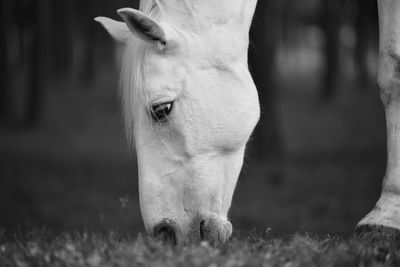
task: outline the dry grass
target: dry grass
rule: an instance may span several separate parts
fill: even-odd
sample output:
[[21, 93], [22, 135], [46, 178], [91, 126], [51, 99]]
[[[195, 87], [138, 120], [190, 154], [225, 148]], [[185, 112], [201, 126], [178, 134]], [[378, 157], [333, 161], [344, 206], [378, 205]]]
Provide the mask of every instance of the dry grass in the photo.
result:
[[310, 234], [298, 234], [285, 238], [273, 238], [266, 234], [240, 239], [233, 239], [226, 244], [218, 247], [212, 247], [206, 242], [191, 246], [174, 248], [141, 236], [136, 239], [128, 237], [119, 237], [114, 234], [105, 235], [92, 233], [65, 233], [54, 235], [42, 230], [7, 238], [4, 233], [0, 240], [0, 266], [7, 266], [400, 266], [400, 239], [398, 235], [382, 233], [378, 237], [375, 233], [344, 239], [340, 237], [328, 236], [323, 238], [311, 236]]

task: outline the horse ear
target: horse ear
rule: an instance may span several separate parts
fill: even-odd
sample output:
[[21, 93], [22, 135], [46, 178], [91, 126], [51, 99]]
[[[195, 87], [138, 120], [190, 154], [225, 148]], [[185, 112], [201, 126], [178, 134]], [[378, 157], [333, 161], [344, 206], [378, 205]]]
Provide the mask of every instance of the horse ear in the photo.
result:
[[126, 23], [131, 32], [141, 39], [147, 42], [155, 43], [162, 46], [166, 46], [167, 44], [166, 36], [165, 32], [160, 25], [151, 18], [139, 11], [131, 8], [122, 8], [117, 11], [118, 13]]
[[121, 43], [126, 43], [131, 33], [130, 33], [129, 29], [125, 23], [123, 22], [116, 21], [106, 17], [97, 17], [96, 16], [95, 21], [99, 22], [108, 32], [115, 40]]

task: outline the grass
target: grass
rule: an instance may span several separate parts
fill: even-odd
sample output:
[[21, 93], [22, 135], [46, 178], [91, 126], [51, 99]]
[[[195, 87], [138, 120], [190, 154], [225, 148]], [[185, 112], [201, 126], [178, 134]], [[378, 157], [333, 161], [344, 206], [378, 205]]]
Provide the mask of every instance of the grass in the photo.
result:
[[291, 237], [281, 238], [274, 237], [268, 232], [262, 235], [255, 234], [247, 238], [234, 238], [226, 244], [216, 247], [212, 247], [206, 242], [187, 247], [171, 247], [140, 235], [135, 239], [128, 237], [121, 237], [111, 233], [107, 235], [95, 233], [63, 233], [55, 236], [44, 230], [37, 230], [29, 233], [6, 237], [4, 232], [0, 238], [0, 266], [207, 266], [211, 267], [218, 266], [349, 266], [400, 266], [400, 237], [391, 233], [380, 233], [379, 238], [376, 233], [369, 233], [344, 239], [336, 236], [318, 237], [307, 234], [297, 234]]

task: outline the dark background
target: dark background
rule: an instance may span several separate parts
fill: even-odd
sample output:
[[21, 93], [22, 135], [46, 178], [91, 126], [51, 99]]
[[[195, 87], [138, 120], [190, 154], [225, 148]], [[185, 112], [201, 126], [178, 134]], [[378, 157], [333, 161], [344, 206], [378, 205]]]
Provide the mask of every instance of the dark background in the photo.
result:
[[[239, 181], [230, 216], [235, 228], [245, 233], [254, 228], [261, 231], [270, 227], [276, 232], [291, 233], [304, 230], [322, 234], [333, 233], [350, 233], [357, 222], [372, 208], [380, 193], [380, 186], [385, 167], [385, 118], [376, 87], [378, 29], [376, 2], [372, 0], [260, 0], [252, 28], [250, 51], [250, 68], [259, 90], [262, 108], [262, 118], [248, 147], [245, 165]], [[56, 231], [67, 229], [84, 229], [130, 233], [143, 232], [138, 199], [136, 158], [128, 150], [124, 139], [118, 92], [118, 58], [120, 52], [106, 32], [92, 20], [95, 16], [102, 15], [117, 19], [116, 9], [127, 6], [137, 7], [138, 1], [75, 0], [65, 1], [39, 0], [0, 0], [0, 227], [10, 231], [43, 227]]]

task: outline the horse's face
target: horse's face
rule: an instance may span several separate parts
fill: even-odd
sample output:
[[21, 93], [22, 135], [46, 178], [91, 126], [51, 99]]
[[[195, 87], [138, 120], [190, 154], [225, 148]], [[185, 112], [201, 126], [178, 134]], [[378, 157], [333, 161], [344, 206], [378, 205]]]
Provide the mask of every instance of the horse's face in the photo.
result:
[[[202, 55], [191, 54], [183, 48], [170, 54], [150, 54], [148, 60], [148, 73], [144, 84], [148, 92], [148, 102], [142, 102], [140, 108], [144, 111], [137, 122], [137, 128], [135, 140], [139, 166], [139, 178], [142, 214], [148, 231], [158, 235], [157, 231], [165, 231], [167, 223], [173, 228], [179, 239], [189, 236], [194, 239], [203, 236], [212, 239], [218, 238], [225, 240], [231, 235], [231, 224], [226, 220], [236, 182], [241, 168], [246, 143], [258, 119], [259, 113], [258, 100], [253, 82], [243, 62], [215, 62], [213, 57], [206, 61]], [[161, 222], [163, 227], [154, 229]], [[200, 47], [196, 51], [202, 54]]]
[[195, 34], [177, 30], [167, 25], [157, 24], [153, 21], [146, 21], [146, 25], [154, 25], [151, 30], [147, 29], [146, 34], [153, 33], [151, 37], [139, 33], [132, 23], [143, 23], [143, 13], [139, 20], [135, 11], [124, 9], [122, 15], [132, 32], [143, 39], [157, 42], [146, 51], [146, 74], [143, 83], [146, 93], [146, 100], [138, 98], [135, 102], [135, 140], [139, 171], [140, 202], [142, 214], [147, 231], [158, 237], [180, 243], [204, 239], [214, 242], [224, 242], [231, 236], [232, 227], [227, 217], [238, 176], [241, 170], [246, 143], [259, 118], [259, 107], [256, 89], [247, 68], [246, 42], [235, 42], [219, 34], [222, 28], [208, 31], [204, 34]]

